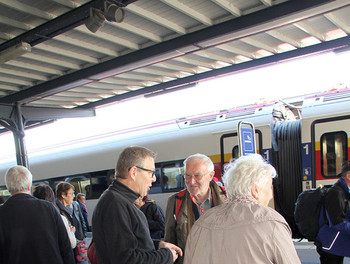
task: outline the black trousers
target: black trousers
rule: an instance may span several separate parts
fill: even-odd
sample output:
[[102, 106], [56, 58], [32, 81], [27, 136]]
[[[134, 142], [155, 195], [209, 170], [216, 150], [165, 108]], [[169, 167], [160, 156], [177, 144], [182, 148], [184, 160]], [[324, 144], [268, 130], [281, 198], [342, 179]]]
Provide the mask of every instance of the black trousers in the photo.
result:
[[344, 258], [343, 256], [339, 256], [335, 255], [325, 252], [318, 248], [317, 247], [317, 251], [320, 256], [320, 263], [323, 264], [343, 264], [343, 260]]

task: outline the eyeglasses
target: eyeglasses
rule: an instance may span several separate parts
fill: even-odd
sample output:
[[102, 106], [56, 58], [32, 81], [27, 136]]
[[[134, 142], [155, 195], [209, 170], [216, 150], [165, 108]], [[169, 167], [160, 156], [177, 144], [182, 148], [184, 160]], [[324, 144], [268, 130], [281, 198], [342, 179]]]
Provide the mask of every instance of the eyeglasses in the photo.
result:
[[190, 180], [193, 176], [195, 179], [196, 180], [200, 180], [206, 175], [210, 173], [210, 171], [204, 174], [196, 174], [192, 175], [185, 173], [184, 177], [185, 179], [186, 180]]
[[151, 172], [152, 173], [151, 177], [154, 177], [155, 176], [155, 172], [157, 171], [148, 169], [138, 166], [135, 166], [135, 167], [144, 171]]

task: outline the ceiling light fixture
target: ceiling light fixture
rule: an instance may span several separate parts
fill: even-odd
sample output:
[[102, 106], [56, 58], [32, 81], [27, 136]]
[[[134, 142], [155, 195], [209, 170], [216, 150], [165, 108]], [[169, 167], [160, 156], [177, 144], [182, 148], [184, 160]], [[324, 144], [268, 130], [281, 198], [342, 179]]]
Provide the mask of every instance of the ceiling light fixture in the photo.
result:
[[13, 46], [8, 48], [0, 52], [0, 63], [3, 63], [10, 60], [18, 57], [26, 53], [31, 51], [31, 46], [29, 43], [25, 42], [21, 42]]
[[123, 22], [123, 21], [125, 17], [125, 11], [122, 7], [112, 3], [111, 4], [107, 1], [105, 1], [104, 4], [104, 12], [98, 9], [94, 8], [90, 8], [90, 14], [88, 18], [86, 19], [85, 24], [86, 26], [91, 32], [96, 33], [104, 24], [105, 20], [109, 21], [110, 22], [115, 22], [119, 23]]
[[104, 14], [106, 19], [111, 22], [115, 22], [120, 23], [124, 20], [125, 14], [125, 12], [123, 8], [118, 6], [114, 4], [109, 4], [111, 5], [107, 6], [107, 2], [105, 2]]
[[94, 33], [98, 30], [104, 25], [105, 19], [103, 12], [99, 10], [94, 8], [90, 8], [90, 14], [86, 21], [85, 22], [86, 27], [92, 32]]

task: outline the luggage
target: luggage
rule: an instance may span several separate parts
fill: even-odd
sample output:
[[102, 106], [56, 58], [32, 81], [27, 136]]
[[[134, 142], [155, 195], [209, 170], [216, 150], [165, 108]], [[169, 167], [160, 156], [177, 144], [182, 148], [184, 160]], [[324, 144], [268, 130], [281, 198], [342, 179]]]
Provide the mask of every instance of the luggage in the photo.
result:
[[300, 193], [295, 204], [294, 216], [295, 222], [300, 233], [304, 237], [311, 241], [315, 241], [318, 232], [320, 227], [319, 224], [319, 218], [321, 206], [323, 205], [324, 197], [328, 189], [322, 186], [315, 189], [306, 190]]

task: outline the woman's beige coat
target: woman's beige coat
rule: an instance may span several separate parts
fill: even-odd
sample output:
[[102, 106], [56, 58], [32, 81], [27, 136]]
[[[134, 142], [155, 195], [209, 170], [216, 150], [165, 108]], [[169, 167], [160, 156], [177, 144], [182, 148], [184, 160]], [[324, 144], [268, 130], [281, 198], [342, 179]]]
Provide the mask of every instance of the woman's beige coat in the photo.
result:
[[300, 262], [291, 238], [291, 230], [283, 217], [273, 209], [254, 202], [254, 199], [238, 199], [231, 200], [222, 205], [213, 208], [209, 210], [197, 220], [192, 228], [186, 244], [185, 257], [184, 264], [202, 264], [209, 263], [214, 264], [218, 263], [223, 264], [228, 263], [233, 264], [245, 264], [249, 263], [260, 264], [276, 263], [281, 264], [298, 264]]

